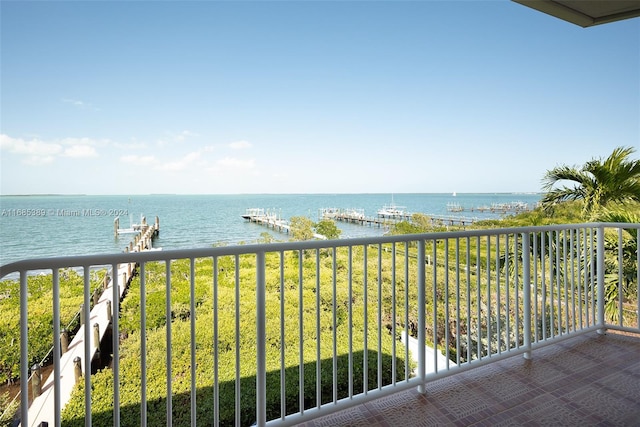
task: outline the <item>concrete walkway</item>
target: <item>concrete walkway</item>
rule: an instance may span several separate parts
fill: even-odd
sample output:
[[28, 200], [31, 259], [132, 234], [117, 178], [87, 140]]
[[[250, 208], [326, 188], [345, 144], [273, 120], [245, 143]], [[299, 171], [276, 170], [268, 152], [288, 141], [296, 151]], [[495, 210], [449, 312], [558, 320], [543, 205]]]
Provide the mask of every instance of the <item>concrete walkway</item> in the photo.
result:
[[[60, 357], [60, 407], [63, 408], [69, 400], [75, 385], [75, 371], [74, 360], [77, 356], [81, 359], [82, 373], [86, 373], [88, 368], [90, 375], [91, 363], [99, 345], [95, 340], [93, 329], [95, 324], [99, 324], [99, 338], [102, 339], [110, 323], [110, 315], [109, 311], [113, 306], [113, 280], [110, 280], [108, 287], [104, 290], [97, 304], [95, 304], [90, 314], [90, 340], [89, 344], [91, 359], [86, 365], [84, 333], [86, 325], [82, 325], [69, 345], [68, 351]], [[32, 427], [40, 426], [44, 421], [50, 426], [55, 426], [55, 401], [54, 378], [55, 372], [53, 370], [43, 385], [41, 395], [34, 400], [29, 408], [28, 419], [28, 425]], [[121, 299], [127, 284], [130, 279], [134, 266], [129, 264], [120, 264], [118, 270], [118, 277], [119, 295]]]

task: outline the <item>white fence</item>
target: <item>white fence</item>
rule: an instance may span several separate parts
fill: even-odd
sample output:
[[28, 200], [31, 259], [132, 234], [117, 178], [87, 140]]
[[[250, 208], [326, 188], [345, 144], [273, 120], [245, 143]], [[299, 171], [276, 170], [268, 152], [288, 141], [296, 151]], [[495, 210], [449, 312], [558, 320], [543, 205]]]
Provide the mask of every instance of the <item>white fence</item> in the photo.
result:
[[[83, 364], [84, 395], [71, 396], [72, 406], [85, 405], [82, 413], [64, 412], [65, 422], [80, 424], [147, 425], [150, 416], [165, 425], [292, 425], [412, 387], [422, 390], [429, 381], [517, 354], [530, 358], [537, 348], [578, 334], [610, 328], [638, 333], [638, 285], [640, 281], [639, 224], [609, 224], [603, 223], [501, 229], [320, 241], [295, 242], [26, 260], [0, 267], [0, 277], [19, 274], [20, 302], [20, 378], [27, 378], [35, 356], [29, 353], [30, 272], [48, 270], [51, 274], [54, 345], [51, 425], [59, 425], [63, 414], [61, 371], [60, 327], [60, 270], [73, 267], [85, 276], [84, 306], [90, 306], [90, 270], [102, 266], [118, 272], [122, 264], [135, 263], [136, 272], [121, 300], [118, 273], [112, 279], [113, 319], [110, 365], [101, 370], [99, 381], [89, 374], [90, 363]], [[21, 424], [38, 425], [42, 419], [30, 419], [27, 381], [21, 382]], [[400, 340], [406, 334], [418, 340], [416, 355]], [[84, 325], [94, 322], [87, 309]], [[84, 332], [85, 342], [90, 342], [89, 332]]]

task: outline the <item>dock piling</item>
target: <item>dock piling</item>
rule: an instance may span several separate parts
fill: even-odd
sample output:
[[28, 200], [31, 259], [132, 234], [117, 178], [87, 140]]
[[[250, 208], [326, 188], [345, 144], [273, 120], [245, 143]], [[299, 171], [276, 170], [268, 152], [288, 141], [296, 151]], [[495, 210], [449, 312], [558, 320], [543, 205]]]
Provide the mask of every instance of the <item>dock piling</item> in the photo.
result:
[[60, 334], [61, 350], [62, 354], [64, 354], [68, 351], [69, 341], [69, 331], [65, 329], [63, 329]]
[[76, 356], [73, 361], [74, 365], [74, 369], [75, 383], [77, 384], [79, 383], [81, 378], [82, 378], [82, 371], [81, 358], [78, 356]]
[[41, 372], [41, 365], [37, 363], [32, 366], [32, 394], [34, 399], [41, 395], [41, 383], [42, 379]]
[[98, 323], [94, 323], [93, 328], [94, 348], [99, 348], [100, 344], [100, 336], [99, 325]]

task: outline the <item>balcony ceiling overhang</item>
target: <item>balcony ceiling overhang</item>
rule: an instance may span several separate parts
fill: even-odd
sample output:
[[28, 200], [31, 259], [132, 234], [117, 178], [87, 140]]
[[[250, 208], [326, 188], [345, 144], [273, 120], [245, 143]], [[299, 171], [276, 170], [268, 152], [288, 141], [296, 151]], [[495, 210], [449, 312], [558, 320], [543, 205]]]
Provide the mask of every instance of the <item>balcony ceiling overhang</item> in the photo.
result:
[[640, 16], [640, 0], [513, 0], [513, 1], [582, 27], [587, 27], [638, 17]]

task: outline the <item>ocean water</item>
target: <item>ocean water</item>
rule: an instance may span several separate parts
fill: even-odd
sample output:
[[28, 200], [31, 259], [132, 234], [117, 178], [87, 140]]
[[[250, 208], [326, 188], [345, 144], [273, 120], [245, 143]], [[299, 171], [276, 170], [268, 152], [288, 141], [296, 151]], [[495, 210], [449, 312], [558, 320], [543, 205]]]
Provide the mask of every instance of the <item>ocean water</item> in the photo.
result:
[[[363, 209], [366, 216], [376, 216], [378, 209], [391, 204], [402, 206], [406, 212], [471, 217], [482, 219], [501, 217], [495, 213], [483, 213], [469, 209], [496, 204], [519, 202], [533, 206], [541, 199], [539, 194], [521, 193], [460, 194], [302, 194], [238, 195], [152, 195], [92, 196], [88, 195], [62, 196], [0, 196], [0, 265], [28, 258], [122, 252], [130, 240], [132, 235], [114, 236], [114, 219], [119, 215], [121, 228], [127, 228], [132, 223], [139, 223], [143, 215], [150, 224], [158, 215], [160, 222], [160, 235], [154, 246], [169, 249], [206, 247], [216, 244], [231, 244], [243, 242], [255, 242], [265, 230], [279, 240], [287, 240], [287, 235], [244, 220], [241, 216], [249, 208], [263, 208], [285, 219], [295, 216], [308, 216], [314, 221], [319, 220], [319, 213], [322, 208]], [[338, 223], [343, 238], [381, 235], [386, 231], [380, 228]], [[466, 209], [461, 212], [449, 212], [447, 207], [454, 204]]]

